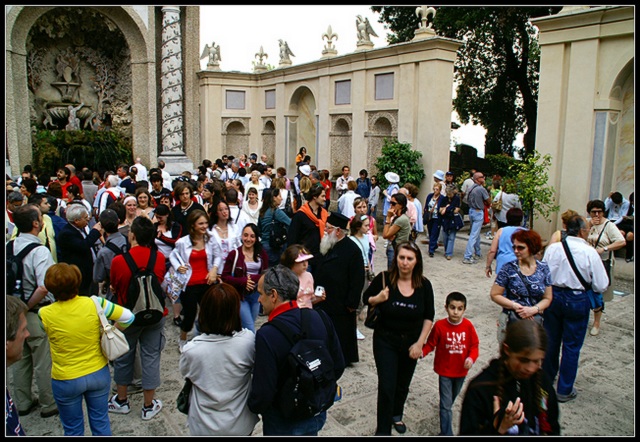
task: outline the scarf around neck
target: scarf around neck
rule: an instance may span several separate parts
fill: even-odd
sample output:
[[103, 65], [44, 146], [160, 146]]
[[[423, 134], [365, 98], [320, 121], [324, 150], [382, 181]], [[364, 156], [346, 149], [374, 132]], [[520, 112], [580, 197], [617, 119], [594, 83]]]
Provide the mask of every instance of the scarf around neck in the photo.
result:
[[324, 208], [320, 207], [320, 219], [315, 215], [310, 207], [308, 202], [302, 206], [300, 210], [319, 228], [320, 234], [320, 238], [322, 239], [325, 230], [325, 226], [327, 221], [328, 215], [327, 211]]

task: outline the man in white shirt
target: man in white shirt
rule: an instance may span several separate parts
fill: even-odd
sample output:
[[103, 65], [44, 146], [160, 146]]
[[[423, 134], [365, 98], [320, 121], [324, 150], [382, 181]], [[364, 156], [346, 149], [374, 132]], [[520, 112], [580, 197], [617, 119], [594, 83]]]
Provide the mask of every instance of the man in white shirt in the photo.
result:
[[608, 212], [607, 219], [617, 225], [622, 222], [624, 216], [626, 216], [630, 205], [630, 201], [623, 197], [623, 195], [619, 192], [611, 192], [604, 202], [605, 208]]
[[158, 167], [161, 171], [161, 175], [163, 179], [163, 187], [172, 190], [171, 182], [172, 182], [170, 174], [166, 171], [165, 170], [166, 163], [162, 160], [158, 160]]
[[350, 219], [355, 215], [355, 210], [353, 204], [354, 200], [360, 196], [355, 191], [357, 187], [357, 184], [355, 180], [347, 182], [347, 192], [340, 196], [337, 202], [339, 212], [346, 217]]
[[339, 197], [345, 194], [348, 191], [347, 184], [350, 181], [356, 181], [350, 174], [350, 170], [349, 166], [344, 165], [342, 169], [342, 175], [336, 179], [336, 190]]
[[[587, 292], [572, 268], [563, 242], [552, 243], [547, 247], [543, 261], [549, 266], [553, 288], [553, 301], [544, 313], [544, 325], [548, 338], [548, 344], [543, 367], [550, 379], [554, 379], [558, 374], [557, 391], [558, 402], [566, 402], [574, 399], [577, 395], [574, 384], [577, 373], [580, 353], [588, 327], [591, 304]], [[567, 221], [567, 234], [566, 243], [577, 270], [595, 293], [602, 293], [607, 289], [609, 281], [602, 261], [596, 250], [586, 241], [589, 231], [585, 219], [578, 215]]]
[[146, 166], [142, 165], [141, 162], [141, 158], [137, 157], [134, 165], [137, 169], [136, 182], [142, 181], [146, 181], [148, 177], [148, 172]]

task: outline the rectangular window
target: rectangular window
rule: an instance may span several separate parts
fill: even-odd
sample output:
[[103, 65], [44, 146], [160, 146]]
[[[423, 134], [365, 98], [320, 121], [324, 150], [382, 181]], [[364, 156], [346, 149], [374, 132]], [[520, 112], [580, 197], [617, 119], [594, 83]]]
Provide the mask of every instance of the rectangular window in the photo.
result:
[[266, 90], [265, 93], [265, 108], [268, 109], [273, 109], [276, 107], [275, 104], [275, 90]]
[[245, 92], [241, 91], [227, 90], [226, 93], [226, 109], [245, 109]]
[[351, 103], [350, 99], [351, 93], [351, 80], [347, 80], [343, 81], [335, 81], [335, 105], [349, 104]]
[[387, 74], [381, 74], [375, 75], [375, 100], [384, 100], [393, 99], [394, 81], [394, 73], [389, 73]]

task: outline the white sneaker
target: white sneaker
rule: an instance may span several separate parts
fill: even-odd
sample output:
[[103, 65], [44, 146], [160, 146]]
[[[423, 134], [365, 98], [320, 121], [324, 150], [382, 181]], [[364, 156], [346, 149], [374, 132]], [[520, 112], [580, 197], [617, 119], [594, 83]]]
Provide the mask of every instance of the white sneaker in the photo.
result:
[[362, 334], [359, 329], [356, 330], [357, 334], [357, 340], [363, 340], [365, 339], [365, 335]]
[[123, 404], [119, 404], [116, 400], [117, 398], [117, 394], [113, 395], [108, 403], [108, 412], [120, 414], [127, 414], [131, 411], [130, 404], [128, 400]]
[[153, 399], [153, 404], [152, 408], [148, 409], [143, 406], [141, 414], [142, 414], [142, 419], [145, 420], [150, 420], [160, 412], [163, 406], [161, 401], [157, 399]]

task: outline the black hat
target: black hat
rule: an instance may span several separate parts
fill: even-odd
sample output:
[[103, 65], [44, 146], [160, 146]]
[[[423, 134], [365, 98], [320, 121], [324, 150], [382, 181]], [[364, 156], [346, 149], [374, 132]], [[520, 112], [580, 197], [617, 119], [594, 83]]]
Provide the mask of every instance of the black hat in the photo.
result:
[[349, 222], [349, 218], [345, 216], [338, 212], [331, 212], [327, 219], [327, 223], [333, 225], [331, 226], [337, 227], [343, 229], [347, 229], [348, 227]]
[[445, 175], [453, 175], [455, 174], [451, 171], [447, 171]]

